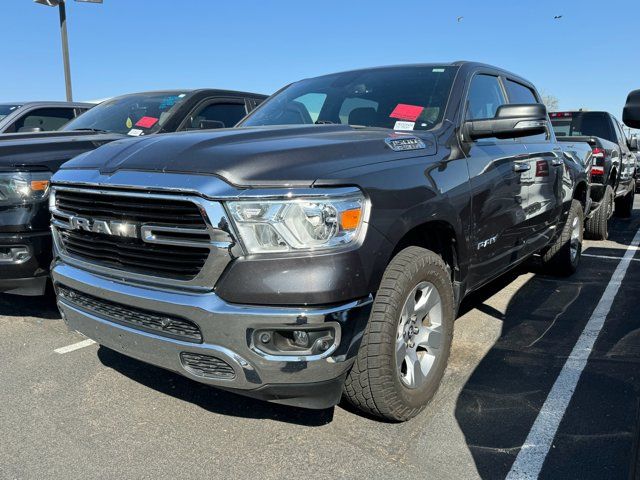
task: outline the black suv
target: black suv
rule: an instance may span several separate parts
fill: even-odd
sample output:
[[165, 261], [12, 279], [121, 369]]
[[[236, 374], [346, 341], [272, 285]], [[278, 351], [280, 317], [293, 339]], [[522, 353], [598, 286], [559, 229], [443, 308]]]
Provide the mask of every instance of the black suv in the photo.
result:
[[107, 145], [71, 160], [55, 176], [50, 206], [56, 251], [52, 274], [61, 312], [68, 325], [112, 349], [214, 386], [281, 403], [316, 408], [333, 406], [343, 395], [366, 412], [401, 421], [416, 415], [435, 394], [447, 364], [458, 305], [464, 296], [533, 256], [557, 274], [570, 275], [579, 263], [588, 187], [584, 164], [563, 152], [552, 131], [546, 111], [534, 86], [519, 76], [491, 66], [462, 62], [365, 69], [304, 80], [286, 87], [255, 110], [235, 129], [217, 132], [183, 133]]
[[28, 295], [41, 295], [46, 287], [52, 248], [47, 205], [50, 177], [64, 162], [75, 156], [116, 140], [179, 131], [232, 127], [267, 96], [259, 94], [211, 89], [146, 92], [116, 97], [102, 103], [65, 125], [59, 132], [5, 134], [0, 137], [0, 292]]

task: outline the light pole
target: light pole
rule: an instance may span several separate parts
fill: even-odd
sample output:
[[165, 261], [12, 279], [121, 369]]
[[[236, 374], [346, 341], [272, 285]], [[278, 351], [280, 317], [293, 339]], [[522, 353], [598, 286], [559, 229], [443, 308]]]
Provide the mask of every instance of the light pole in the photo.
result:
[[[35, 3], [41, 4], [46, 6], [55, 7], [57, 6], [59, 10], [59, 16], [61, 36], [62, 45], [63, 61], [65, 80], [66, 97], [67, 101], [72, 101], [72, 90], [70, 66], [67, 29], [66, 22], [66, 5], [64, 0], [34, 0]], [[92, 3], [102, 3], [102, 0], [76, 0], [77, 2]]]

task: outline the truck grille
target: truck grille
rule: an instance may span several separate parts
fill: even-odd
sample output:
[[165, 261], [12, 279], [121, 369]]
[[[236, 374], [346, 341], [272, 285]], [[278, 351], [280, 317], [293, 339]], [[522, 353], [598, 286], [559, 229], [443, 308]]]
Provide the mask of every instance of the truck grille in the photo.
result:
[[232, 367], [223, 360], [213, 356], [183, 352], [180, 355], [182, 363], [186, 370], [197, 376], [216, 379], [232, 379], [236, 376]]
[[156, 225], [177, 225], [198, 228], [206, 228], [206, 224], [196, 204], [188, 201], [180, 201], [151, 197], [146, 198], [139, 196], [134, 198], [123, 196], [117, 193], [107, 194], [101, 192], [57, 190], [55, 198], [56, 208], [63, 211], [107, 220], [125, 220], [143, 223], [152, 223]]
[[205, 263], [209, 253], [209, 249], [161, 245], [151, 245], [139, 240], [135, 241], [129, 241], [110, 236], [75, 230], [62, 230], [59, 235], [67, 252], [77, 257], [115, 268], [146, 274], [188, 279], [195, 277], [199, 272]]
[[78, 291], [62, 285], [57, 285], [57, 292], [60, 299], [82, 310], [112, 322], [151, 333], [179, 340], [195, 343], [202, 343], [202, 335], [199, 327], [191, 321], [113, 302], [95, 297]]
[[[203, 269], [211, 251], [211, 235], [200, 206], [192, 201], [158, 196], [133, 195], [125, 193], [70, 189], [56, 189], [54, 208], [52, 212], [53, 223], [57, 230], [61, 246], [69, 256], [105, 267], [150, 276], [187, 281], [194, 279]], [[81, 218], [91, 222], [120, 222], [132, 226], [136, 235], [124, 236], [115, 233], [76, 228], [72, 224], [72, 218]], [[152, 239], [143, 238], [142, 228], [157, 228], [152, 233]]]

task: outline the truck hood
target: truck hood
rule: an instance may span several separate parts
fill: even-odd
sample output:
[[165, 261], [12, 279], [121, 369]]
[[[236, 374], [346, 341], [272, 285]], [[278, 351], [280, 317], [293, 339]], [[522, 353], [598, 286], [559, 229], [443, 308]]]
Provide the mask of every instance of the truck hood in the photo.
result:
[[[205, 132], [190, 132], [152, 136], [114, 142], [66, 163], [63, 169], [94, 169], [105, 175], [111, 175], [121, 170], [216, 175], [237, 186], [308, 186], [325, 175], [336, 171], [369, 164], [436, 154], [435, 137], [429, 133], [398, 133], [387, 129], [367, 128], [354, 128], [344, 125], [310, 125], [306, 126], [249, 127]], [[412, 150], [395, 151], [386, 141], [417, 136], [424, 144], [424, 148]]]
[[62, 163], [80, 154], [97, 148], [102, 145], [125, 137], [120, 134], [98, 134], [90, 132], [44, 132], [40, 133], [8, 134], [0, 135], [0, 170], [24, 167], [44, 167], [56, 172]]

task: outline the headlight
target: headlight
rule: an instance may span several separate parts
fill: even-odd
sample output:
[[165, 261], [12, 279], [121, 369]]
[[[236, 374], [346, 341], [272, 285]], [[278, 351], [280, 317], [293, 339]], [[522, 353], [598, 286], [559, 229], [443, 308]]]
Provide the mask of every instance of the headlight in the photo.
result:
[[0, 205], [17, 205], [24, 204], [46, 199], [49, 192], [49, 181], [51, 176], [51, 172], [34, 171], [36, 172], [14, 172], [8, 173], [4, 172], [0, 172]]
[[366, 204], [363, 194], [356, 194], [342, 197], [324, 197], [318, 198], [310, 197], [282, 200], [252, 200], [234, 201], [227, 204], [234, 223], [248, 253], [284, 252], [339, 248], [355, 242], [359, 237], [365, 220]]

